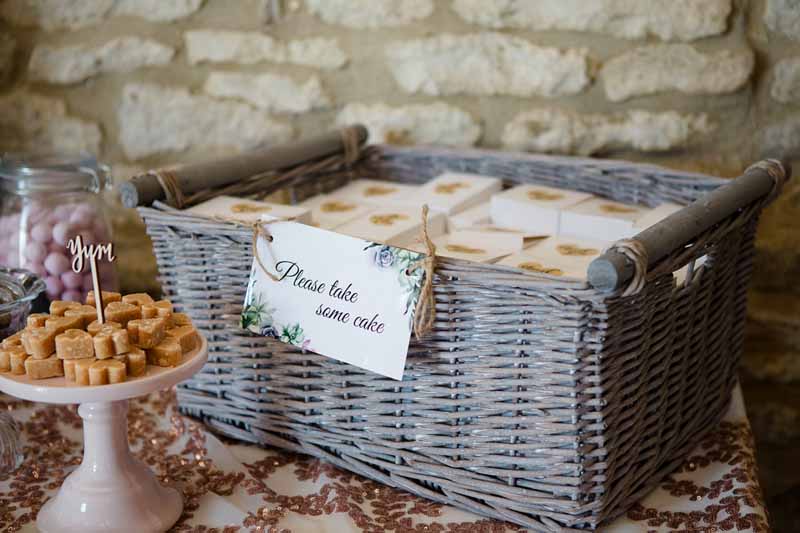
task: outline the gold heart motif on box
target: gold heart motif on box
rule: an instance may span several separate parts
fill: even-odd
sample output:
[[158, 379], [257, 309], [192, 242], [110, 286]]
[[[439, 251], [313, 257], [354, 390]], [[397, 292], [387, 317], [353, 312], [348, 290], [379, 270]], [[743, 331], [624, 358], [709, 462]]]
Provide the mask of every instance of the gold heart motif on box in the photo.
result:
[[370, 186], [364, 189], [363, 196], [369, 197], [374, 196], [382, 196], [396, 192], [397, 192], [397, 188], [393, 187], [374, 185], [375, 186]]
[[453, 194], [459, 189], [465, 188], [469, 188], [469, 184], [464, 183], [460, 182], [454, 182], [452, 183], [444, 184], [440, 184], [435, 187], [435, 193], [440, 194]]
[[529, 261], [517, 265], [518, 268], [534, 272], [542, 273], [557, 276], [563, 275], [563, 271], [559, 269], [555, 268], [550, 268], [544, 267], [540, 262]]
[[485, 250], [457, 244], [445, 244], [445, 249], [451, 252], [469, 254], [479, 254], [486, 253]]
[[583, 248], [579, 246], [572, 244], [561, 244], [556, 247], [557, 251], [562, 255], [571, 256], [590, 256], [599, 254], [599, 250], [592, 248]]
[[350, 204], [343, 202], [334, 200], [323, 203], [320, 207], [320, 211], [328, 213], [332, 213], [345, 212], [350, 211], [356, 208], [356, 204]]
[[546, 201], [552, 201], [560, 199], [564, 197], [563, 194], [539, 190], [532, 190], [527, 193], [528, 197], [533, 200]]
[[626, 206], [622, 206], [613, 204], [602, 204], [600, 207], [601, 210], [608, 213], [617, 213], [622, 214], [629, 213], [633, 213], [639, 211], [635, 208]]
[[409, 131], [405, 130], [389, 130], [386, 134], [386, 143], [394, 145], [408, 145], [413, 144], [413, 139], [412, 139]]
[[231, 211], [235, 213], [259, 213], [266, 212], [271, 210], [271, 206], [261, 206], [243, 203], [231, 205]]
[[370, 222], [376, 225], [387, 226], [393, 225], [396, 221], [408, 219], [408, 216], [401, 214], [387, 214], [385, 215], [374, 215], [370, 216]]

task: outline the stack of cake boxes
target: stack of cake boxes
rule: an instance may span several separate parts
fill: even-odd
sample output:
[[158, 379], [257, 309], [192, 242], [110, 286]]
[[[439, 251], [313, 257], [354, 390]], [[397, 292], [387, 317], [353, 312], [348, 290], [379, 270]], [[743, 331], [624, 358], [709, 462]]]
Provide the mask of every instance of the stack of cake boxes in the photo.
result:
[[290, 219], [370, 241], [426, 252], [427, 248], [421, 237], [423, 204], [428, 204], [427, 232], [435, 245], [437, 255], [485, 263], [494, 263], [548, 275], [584, 279], [589, 263], [614, 241], [632, 236], [678, 210], [680, 205], [663, 204], [655, 208], [619, 203], [587, 193], [538, 185], [520, 185], [504, 190], [502, 180], [493, 177], [447, 172], [420, 186], [360, 178], [330, 193], [313, 197], [295, 206], [226, 197], [219, 197], [189, 209], [192, 214], [248, 224], [260, 220]]

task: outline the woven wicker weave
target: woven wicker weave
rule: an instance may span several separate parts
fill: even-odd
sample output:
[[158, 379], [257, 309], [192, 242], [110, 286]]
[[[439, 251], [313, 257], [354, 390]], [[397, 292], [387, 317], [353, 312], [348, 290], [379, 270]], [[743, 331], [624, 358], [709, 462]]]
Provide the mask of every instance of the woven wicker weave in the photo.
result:
[[[543, 532], [593, 528], [627, 510], [672, 469], [724, 413], [735, 379], [741, 349], [755, 228], [763, 200], [729, 218], [652, 269], [641, 292], [628, 297], [600, 293], [587, 284], [508, 268], [446, 259], [438, 260], [435, 281], [436, 319], [432, 334], [412, 343], [402, 383], [241, 330], [238, 323], [252, 260], [250, 229], [186, 216], [165, 206], [140, 209], [154, 244], [164, 291], [176, 306], [189, 314], [209, 340], [210, 357], [205, 369], [178, 391], [181, 408], [227, 436], [317, 456], [339, 466], [419, 495]], [[291, 192], [297, 200], [331, 188], [352, 176], [421, 183], [447, 169], [503, 177], [508, 184], [536, 183], [592, 192], [617, 200], [654, 206], [666, 200], [685, 204], [720, 185], [724, 180], [629, 163], [477, 151], [374, 147], [346, 173], [341, 167], [301, 178]], [[684, 287], [676, 287], [672, 272], [703, 254], [708, 256]]]

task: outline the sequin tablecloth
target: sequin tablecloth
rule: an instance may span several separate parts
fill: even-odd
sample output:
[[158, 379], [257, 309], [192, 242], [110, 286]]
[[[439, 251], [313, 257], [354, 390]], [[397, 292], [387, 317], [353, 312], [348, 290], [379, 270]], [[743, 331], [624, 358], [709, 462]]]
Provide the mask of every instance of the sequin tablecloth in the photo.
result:
[[[249, 531], [334, 533], [371, 532], [503, 533], [522, 530], [514, 525], [486, 519], [378, 484], [309, 457], [222, 441], [204, 430], [201, 425], [176, 413], [174, 391], [165, 391], [131, 402], [129, 414], [129, 438], [136, 455], [155, 470], [164, 482], [180, 488], [185, 496], [185, 512], [172, 531], [233, 533]], [[603, 531], [613, 533], [664, 531], [696, 532], [727, 531], [769, 531], [757, 478], [752, 437], [738, 388], [725, 420], [659, 488]], [[13, 476], [0, 478], [0, 532], [35, 531], [35, 517], [42, 504], [55, 492], [65, 477], [79, 463], [82, 450], [81, 420], [73, 406], [53, 406], [24, 402], [0, 395], [0, 408], [11, 410], [24, 428], [26, 462]]]

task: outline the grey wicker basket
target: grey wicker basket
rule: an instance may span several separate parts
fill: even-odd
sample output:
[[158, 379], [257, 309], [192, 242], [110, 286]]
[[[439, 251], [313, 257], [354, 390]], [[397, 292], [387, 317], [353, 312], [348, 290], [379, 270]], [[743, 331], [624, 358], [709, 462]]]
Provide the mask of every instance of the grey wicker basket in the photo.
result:
[[[640, 286], [626, 293], [624, 285], [636, 265], [620, 251], [607, 254], [597, 265], [615, 265], [611, 283], [599, 267], [596, 286], [610, 282], [610, 292], [586, 282], [528, 273], [511, 268], [446, 259], [438, 260], [434, 282], [436, 320], [432, 333], [411, 345], [402, 383], [244, 331], [238, 323], [252, 260], [250, 229], [191, 217], [160, 203], [140, 209], [153, 242], [164, 292], [178, 308], [188, 313], [209, 340], [210, 359], [203, 371], [178, 390], [181, 409], [226, 436], [312, 455], [375, 480], [432, 499], [544, 532], [595, 528], [625, 511], [671, 471], [726, 410], [740, 357], [756, 224], [780, 164], [771, 172], [753, 168], [728, 195], [682, 211], [670, 223], [657, 226], [636, 238], [655, 251], [641, 266]], [[510, 184], [537, 183], [596, 193], [613, 199], [652, 206], [665, 201], [688, 204], [729, 181], [632, 163], [497, 152], [370, 146], [354, 164], [346, 165], [343, 157], [311, 173], [297, 172], [289, 187], [294, 200], [331, 189], [356, 176], [419, 183], [448, 170], [499, 176]], [[672, 272], [704, 255], [703, 265], [691, 270], [685, 285], [676, 286]]]

